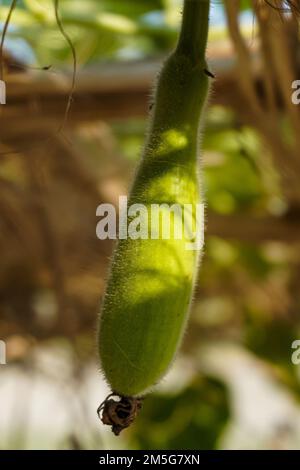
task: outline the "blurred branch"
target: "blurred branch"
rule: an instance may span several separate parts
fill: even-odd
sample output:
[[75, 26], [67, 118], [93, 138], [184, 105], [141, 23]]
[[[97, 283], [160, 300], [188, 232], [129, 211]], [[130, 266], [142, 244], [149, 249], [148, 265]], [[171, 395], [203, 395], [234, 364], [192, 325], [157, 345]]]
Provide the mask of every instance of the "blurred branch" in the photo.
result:
[[[297, 106], [294, 105], [291, 99], [291, 84], [296, 78], [296, 67], [295, 60], [293, 65], [291, 53], [290, 45], [288, 39], [288, 34], [287, 23], [277, 11], [262, 4], [256, 3], [255, 11], [261, 24], [261, 31], [264, 31], [268, 38], [268, 46], [271, 57], [266, 57], [265, 64], [273, 66], [273, 81], [276, 76], [276, 81], [282, 97], [286, 113], [289, 117], [294, 131], [294, 158], [298, 160], [300, 144], [300, 115]], [[267, 75], [271, 75], [269, 70]]]
[[47, 210], [45, 202], [45, 183], [43, 180], [43, 166], [40, 161], [44, 157], [39, 153], [31, 151], [24, 160], [24, 166], [27, 173], [31, 194], [31, 205], [34, 218], [40, 231], [41, 239], [43, 243], [45, 261], [52, 276], [52, 282], [57, 297], [58, 313], [59, 318], [66, 309], [67, 303], [65, 288], [65, 282], [63, 269], [61, 261], [60, 245], [57, 238], [51, 222], [51, 217]]
[[[282, 189], [291, 205], [299, 205], [300, 199], [300, 188], [298, 182], [298, 176], [300, 169], [300, 160], [283, 135], [279, 130], [280, 121], [267, 109], [263, 105], [258, 98], [256, 83], [253, 71], [252, 57], [241, 31], [239, 22], [240, 0], [225, 0], [224, 4], [226, 12], [229, 33], [236, 51], [238, 62], [237, 71], [239, 79], [238, 83], [245, 97], [252, 123], [260, 132], [267, 145], [271, 150], [274, 161], [282, 180]], [[286, 39], [282, 39], [282, 34], [278, 33], [278, 28], [282, 32], [283, 25], [278, 26], [280, 19], [278, 12], [272, 12], [277, 15], [276, 22], [277, 28], [272, 24], [272, 33], [269, 34], [268, 38], [273, 49], [272, 60], [270, 65], [271, 54], [266, 55], [266, 45], [263, 38], [263, 50], [264, 67], [270, 73], [273, 64], [278, 77], [277, 92], [279, 91], [286, 110], [293, 126], [296, 142], [298, 142], [299, 116], [298, 109], [291, 103], [291, 85], [293, 80], [288, 61], [289, 52], [286, 48]], [[262, 10], [259, 17], [259, 24], [266, 20]], [[268, 97], [271, 98], [271, 92], [269, 82], [264, 81], [267, 86]], [[256, 8], [266, 8], [263, 3], [255, 4]]]
[[237, 54], [239, 64], [237, 69], [239, 76], [239, 83], [249, 103], [250, 107], [252, 113], [262, 119], [262, 108], [257, 96], [253, 71], [251, 65], [252, 58], [241, 31], [239, 22], [240, 0], [225, 0], [224, 4], [227, 17], [227, 21], [229, 33]]

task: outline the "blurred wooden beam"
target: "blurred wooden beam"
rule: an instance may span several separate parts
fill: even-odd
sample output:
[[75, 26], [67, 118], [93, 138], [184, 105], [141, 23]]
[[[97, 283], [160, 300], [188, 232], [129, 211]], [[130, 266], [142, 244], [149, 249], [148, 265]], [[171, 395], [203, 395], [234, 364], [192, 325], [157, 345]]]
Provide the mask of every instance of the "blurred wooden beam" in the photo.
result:
[[[75, 97], [70, 114], [69, 125], [76, 125], [82, 122], [101, 120], [126, 119], [146, 115], [155, 79], [161, 67], [164, 57], [151, 61], [144, 61], [128, 62], [87, 67], [78, 73]], [[11, 74], [7, 76], [7, 105], [1, 108], [0, 119], [1, 135], [19, 132], [23, 127], [31, 129], [40, 124], [42, 119], [44, 125], [51, 128], [58, 125], [63, 115], [70, 87], [71, 79], [70, 71], [64, 73], [50, 69], [50, 71], [32, 71], [28, 70], [24, 73]], [[238, 95], [234, 84], [235, 78], [233, 70], [234, 63], [230, 46], [223, 46], [210, 50], [213, 58], [210, 62], [210, 67], [217, 76], [211, 101], [222, 104], [231, 104], [235, 102], [240, 109], [242, 97]]]
[[300, 242], [300, 218], [299, 213], [291, 213], [280, 217], [270, 216], [256, 217], [247, 215], [239, 214], [220, 215], [210, 211], [207, 216], [207, 225], [206, 236], [218, 236], [225, 239], [236, 240], [243, 242], [256, 243], [271, 241], [288, 242]]

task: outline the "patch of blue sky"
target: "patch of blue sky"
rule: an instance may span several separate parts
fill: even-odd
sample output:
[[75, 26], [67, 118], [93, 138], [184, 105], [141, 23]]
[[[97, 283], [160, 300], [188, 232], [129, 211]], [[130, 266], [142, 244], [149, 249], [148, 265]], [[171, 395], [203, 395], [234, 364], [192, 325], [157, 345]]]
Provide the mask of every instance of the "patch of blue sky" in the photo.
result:
[[[14, 58], [18, 59], [23, 62], [27, 63], [31, 63], [35, 61], [35, 56], [32, 49], [26, 41], [21, 38], [16, 38], [10, 37], [6, 34], [5, 43], [5, 49], [12, 54], [13, 54]], [[13, 32], [17, 29], [13, 25], [9, 25], [8, 32]], [[3, 30], [4, 23], [0, 21], [0, 32]]]
[[[225, 26], [226, 24], [225, 14], [223, 6], [220, 2], [220, 0], [213, 0], [211, 4], [210, 22], [212, 26], [219, 26], [217, 27]], [[146, 23], [150, 24], [155, 27], [162, 28], [165, 24], [165, 20], [164, 13], [160, 11], [153, 11], [143, 15], [142, 20]], [[246, 10], [240, 14], [240, 23], [246, 26], [252, 23], [253, 15], [251, 11]]]

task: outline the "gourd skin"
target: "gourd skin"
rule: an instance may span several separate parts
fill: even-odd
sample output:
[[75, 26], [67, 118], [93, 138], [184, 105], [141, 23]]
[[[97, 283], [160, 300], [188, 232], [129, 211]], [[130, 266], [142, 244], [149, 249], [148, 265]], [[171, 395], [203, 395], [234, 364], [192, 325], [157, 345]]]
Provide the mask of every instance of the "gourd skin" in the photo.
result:
[[[173, 359], [183, 334], [194, 287], [199, 258], [199, 250], [187, 250], [186, 245], [188, 241], [184, 236], [180, 239], [151, 239], [150, 235], [148, 239], [127, 240], [119, 240], [113, 259], [99, 322], [99, 349], [101, 364], [105, 377], [114, 392], [122, 396], [142, 396], [162, 378]], [[198, 156], [199, 126], [208, 91], [208, 78], [204, 71], [206, 64], [201, 59], [196, 63], [180, 51], [175, 51], [167, 60], [162, 70], [158, 81], [152, 118], [145, 148], [129, 197], [128, 206], [136, 203], [145, 205], [151, 213], [150, 204], [192, 204], [194, 216], [196, 211], [196, 205], [202, 201], [197, 168]], [[173, 229], [177, 215], [174, 215], [171, 222]], [[147, 217], [150, 233], [151, 227], [150, 221]]]

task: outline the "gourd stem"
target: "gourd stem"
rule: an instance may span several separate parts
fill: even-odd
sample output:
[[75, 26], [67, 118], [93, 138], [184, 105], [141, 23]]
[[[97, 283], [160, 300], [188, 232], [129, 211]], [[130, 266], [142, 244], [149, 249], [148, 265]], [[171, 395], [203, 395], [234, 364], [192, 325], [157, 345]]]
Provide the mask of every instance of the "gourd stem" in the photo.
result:
[[180, 34], [176, 50], [178, 52], [183, 53], [188, 56], [197, 63], [204, 61], [207, 42], [209, 25], [209, 18], [210, 0], [184, 0], [184, 5], [182, 25]]

